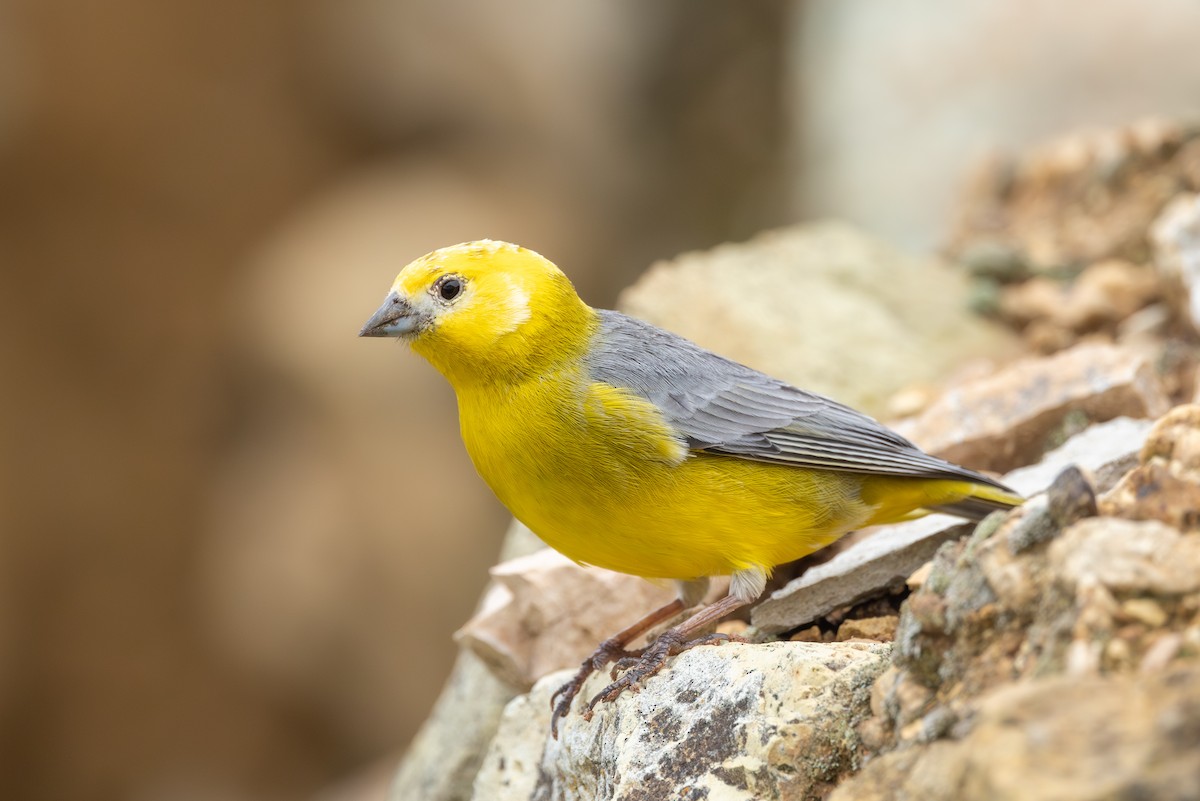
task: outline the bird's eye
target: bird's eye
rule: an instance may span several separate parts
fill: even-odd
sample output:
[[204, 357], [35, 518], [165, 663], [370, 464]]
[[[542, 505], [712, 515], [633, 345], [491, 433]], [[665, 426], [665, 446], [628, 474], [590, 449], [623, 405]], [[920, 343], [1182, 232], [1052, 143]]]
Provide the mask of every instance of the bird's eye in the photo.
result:
[[456, 298], [461, 292], [464, 286], [463, 280], [456, 276], [448, 276], [441, 279], [437, 284], [436, 291], [440, 298], [446, 301], [450, 301]]

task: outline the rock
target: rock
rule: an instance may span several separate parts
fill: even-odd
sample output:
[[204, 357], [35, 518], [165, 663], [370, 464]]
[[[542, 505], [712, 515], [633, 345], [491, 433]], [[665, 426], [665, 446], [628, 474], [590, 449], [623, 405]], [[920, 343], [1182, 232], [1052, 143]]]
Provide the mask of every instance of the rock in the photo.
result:
[[1121, 260], [1109, 259], [1090, 265], [1069, 285], [1048, 277], [1039, 276], [1004, 289], [999, 306], [1000, 317], [1020, 327], [1028, 326], [1027, 337], [1036, 348], [1045, 352], [1052, 352], [1072, 343], [1081, 335], [1091, 332], [1104, 331], [1115, 333], [1120, 323], [1159, 297], [1159, 282], [1153, 269]]
[[1106, 514], [1116, 514], [1136, 520], [1157, 520], [1185, 530], [1200, 530], [1200, 483], [1183, 479], [1171, 471], [1164, 462], [1156, 460], [1132, 470], [1113, 491], [1104, 498], [1101, 505]]
[[[869, 643], [777, 643], [757, 645], [733, 644], [692, 649], [675, 658], [663, 672], [647, 681], [641, 692], [622, 694], [615, 702], [599, 706], [590, 723], [575, 711], [562, 721], [559, 740], [549, 739], [550, 695], [567, 677], [566, 673], [552, 675], [539, 682], [530, 694], [510, 703], [476, 780], [473, 798], [477, 801], [581, 801], [602, 798], [624, 801], [673, 798], [792, 799], [819, 796], [857, 765], [860, 746], [854, 725], [869, 712], [869, 687], [886, 665], [889, 646]], [[585, 698], [600, 690], [608, 676], [593, 676], [580, 695]]]
[[994, 375], [952, 388], [917, 418], [896, 423], [895, 429], [935, 455], [970, 467], [1003, 472], [1036, 461], [1044, 451], [1049, 436], [1074, 412], [1096, 422], [1121, 416], [1155, 417], [1165, 412], [1169, 405], [1151, 362], [1139, 352], [1112, 345], [1082, 344], [1052, 356], [1020, 360]]
[[966, 736], [953, 741], [940, 740], [928, 747], [893, 752], [869, 762], [860, 773], [844, 782], [829, 796], [830, 801], [898, 801], [918, 798], [924, 801], [993, 801], [997, 799], [1021, 799], [1025, 801], [1088, 801], [1101, 798], [1194, 799], [1200, 786], [1200, 725], [1200, 671], [1195, 665], [1140, 677], [1053, 678], [1004, 688], [986, 697]]
[[388, 797], [392, 801], [459, 801], [467, 797], [486, 750], [500, 722], [502, 712], [519, 690], [496, 677], [481, 660], [469, 651], [461, 650], [448, 680], [431, 713], [414, 739], [400, 765]]
[[799, 577], [758, 603], [751, 611], [751, 625], [767, 633], [777, 633], [801, 626], [834, 610], [901, 587], [916, 568], [931, 558], [941, 543], [967, 533], [972, 525], [945, 515], [931, 515], [918, 520], [881, 528], [878, 532], [852, 546], [829, 561], [811, 568]]
[[841, 642], [854, 639], [871, 640], [879, 642], [890, 642], [894, 639], [899, 616], [892, 616], [875, 617], [845, 620], [839, 627], [837, 632], [836, 641]]
[[490, 571], [495, 581], [477, 614], [456, 633], [456, 640], [483, 660], [500, 678], [525, 689], [549, 672], [578, 665], [603, 640], [676, 597], [671, 585], [656, 585], [639, 578], [580, 565], [548, 548], [498, 565]]
[[909, 590], [915, 590], [921, 587], [928, 578], [932, 568], [932, 562], [928, 561], [924, 563], [906, 579], [906, 585]]
[[1050, 511], [1050, 503], [1046, 494], [1039, 494], [1029, 499], [1022, 507], [1021, 513], [1015, 522], [1007, 528], [1006, 540], [1011, 553], [1017, 554], [1033, 546], [1049, 540], [1057, 534], [1059, 530]]
[[844, 224], [827, 222], [764, 233], [743, 244], [730, 244], [656, 264], [620, 297], [622, 310], [685, 336], [728, 357], [869, 412], [880, 414], [888, 398], [905, 386], [940, 378], [969, 357], [1012, 351], [1012, 336], [966, 312], [966, 280], [961, 273], [935, 261], [904, 256]]
[[1062, 471], [1073, 464], [1091, 472], [1098, 490], [1106, 491], [1112, 488], [1121, 477], [1137, 464], [1137, 455], [1154, 425], [1153, 421], [1119, 417], [1089, 427], [1046, 455], [1036, 464], [1017, 469], [1005, 475], [1004, 480], [1008, 485], [1027, 496], [1047, 488]]
[[1175, 408], [1154, 425], [1140, 454], [1141, 464], [1127, 474], [1100, 502], [1104, 513], [1139, 520], [1155, 519], [1185, 530], [1200, 529], [1200, 412], [1200, 405], [1188, 405]]
[[1060, 530], [1081, 519], [1098, 515], [1096, 491], [1092, 482], [1078, 465], [1071, 465], [1056, 477], [1047, 492], [1048, 503], [1047, 510], [1053, 525]]
[[1157, 422], [1149, 434], [1141, 453], [1141, 460], [1144, 464], [1156, 459], [1163, 459], [1170, 463], [1170, 471], [1190, 480], [1200, 480], [1200, 405], [1190, 404], [1174, 408]]
[[1137, 521], [1103, 517], [1082, 520], [1069, 528], [1050, 546], [1050, 559], [1059, 569], [1056, 574], [1078, 586], [1102, 585], [1113, 592], [1175, 595], [1200, 591], [1200, 537], [1188, 536], [1158, 521]]
[[1181, 189], [1200, 189], [1200, 130], [1171, 121], [1147, 120], [1124, 128], [1072, 134], [1033, 149], [1020, 159], [1006, 164], [990, 159], [962, 205], [962, 217], [949, 248], [950, 255], [961, 260], [981, 243], [1000, 243], [1016, 252], [1010, 259], [1026, 261], [1034, 271], [1061, 270], [1115, 258], [1141, 263], [1149, 256], [1149, 226]]
[[1200, 194], [1184, 194], [1175, 198], [1155, 221], [1151, 230], [1156, 266], [1165, 279], [1181, 291], [1167, 296], [1174, 299], [1175, 309], [1195, 331], [1200, 331]]
[[[930, 559], [941, 544], [970, 532], [972, 525], [945, 515], [932, 515], [918, 520], [884, 527], [823, 563], [813, 567], [757, 604], [751, 612], [751, 624], [770, 634], [797, 628], [835, 610], [902, 586]], [[1041, 463], [1006, 474], [1003, 481], [1027, 496], [1046, 490], [1064, 469], [1075, 465], [1090, 472], [1102, 488], [1107, 488], [1135, 463], [1136, 455], [1153, 424], [1149, 421], [1120, 418], [1090, 427], [1044, 457]], [[1013, 524], [1011, 546], [1019, 550], [1049, 538], [1055, 531], [1046, 506], [1044, 519], [1035, 516], [1035, 511], [1043, 508], [1035, 504]]]
[[[388, 798], [392, 801], [459, 801], [468, 797], [485, 752], [496, 731], [504, 706], [524, 689], [515, 682], [505, 681], [470, 649], [460, 648], [452, 670], [433, 708], [407, 750], [395, 775]], [[511, 522], [501, 549], [502, 558], [513, 560], [545, 550], [546, 546], [518, 521]], [[508, 591], [494, 581], [485, 592], [479, 608], [484, 608]]]

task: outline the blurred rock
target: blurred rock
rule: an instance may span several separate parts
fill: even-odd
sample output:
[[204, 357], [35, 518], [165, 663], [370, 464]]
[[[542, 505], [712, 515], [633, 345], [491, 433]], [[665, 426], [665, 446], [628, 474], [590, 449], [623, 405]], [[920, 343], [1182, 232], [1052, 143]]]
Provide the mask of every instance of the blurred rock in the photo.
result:
[[845, 224], [828, 222], [768, 232], [742, 244], [730, 244], [656, 264], [620, 297], [622, 310], [685, 336], [721, 354], [803, 387], [877, 414], [895, 392], [911, 384], [938, 379], [970, 357], [1012, 352], [1011, 336], [966, 311], [966, 285], [962, 274], [934, 260], [901, 254]]
[[1200, 537], [1184, 535], [1174, 528], [1155, 520], [1137, 521], [1106, 517], [1083, 520], [1068, 529], [1051, 546], [1050, 559], [1061, 567], [1060, 577], [1080, 588], [1100, 584], [1115, 593], [1138, 593], [1165, 596], [1173, 596], [1200, 591]]
[[1071, 344], [1084, 334], [1099, 332], [1115, 334], [1120, 323], [1143, 307], [1153, 302], [1160, 294], [1158, 278], [1152, 269], [1113, 258], [1091, 265], [1069, 284], [1040, 276], [1004, 289], [998, 312], [1006, 321], [1026, 329], [1026, 337], [1035, 350], [1053, 352]]
[[1200, 529], [1200, 412], [1200, 405], [1187, 405], [1175, 408], [1156, 423], [1141, 451], [1139, 465], [1131, 471], [1102, 499], [1101, 506], [1105, 513], [1137, 520], [1159, 520], [1184, 530]]
[[838, 627], [836, 641], [840, 642], [857, 639], [871, 640], [881, 642], [890, 642], [894, 639], [899, 617], [893, 616], [882, 616], [847, 620]]
[[1049, 357], [1021, 359], [994, 375], [950, 388], [919, 417], [895, 423], [895, 429], [934, 455], [974, 468], [1004, 472], [1034, 462], [1047, 448], [1049, 438], [1071, 413], [1081, 414], [1085, 420], [1099, 422], [1121, 416], [1158, 417], [1169, 405], [1153, 366], [1141, 352], [1110, 345], [1082, 344]]
[[1088, 471], [1073, 463], [1058, 475], [1047, 490], [1047, 513], [1055, 528], [1062, 529], [1079, 520], [1096, 516], [1098, 512], [1096, 487]]
[[1033, 149], [1014, 162], [987, 161], [973, 184], [949, 250], [960, 259], [971, 254], [984, 242], [1010, 248], [1036, 270], [1074, 269], [1113, 257], [1143, 264], [1150, 256], [1149, 228], [1152, 222], [1180, 189], [1200, 189], [1200, 127], [1163, 119], [1147, 119], [1128, 127], [1068, 135]]
[[1200, 194], [1183, 194], [1175, 198], [1155, 221], [1151, 230], [1154, 247], [1155, 264], [1163, 277], [1175, 291], [1167, 295], [1176, 311], [1194, 331], [1200, 332]]
[[505, 706], [520, 690], [496, 677], [492, 671], [470, 651], [465, 649], [460, 652], [450, 675], [431, 713], [412, 742], [393, 781], [388, 797], [392, 801], [461, 801], [469, 797], [473, 781], [498, 726]]
[[1107, 491], [1137, 463], [1137, 456], [1154, 425], [1154, 421], [1122, 417], [1090, 426], [1047, 454], [1036, 464], [1016, 469], [1004, 476], [1004, 482], [1028, 497], [1049, 487], [1061, 471], [1073, 464], [1086, 469], [1093, 475], [1098, 490]]
[[[574, 711], [561, 722], [559, 740], [549, 738], [550, 695], [568, 676], [554, 673], [509, 705], [477, 779], [473, 798], [479, 801], [582, 801], [601, 797], [621, 800], [707, 797], [764, 801], [812, 797], [822, 794], [857, 764], [860, 748], [854, 725], [870, 708], [866, 689], [887, 663], [888, 645], [864, 643], [777, 643], [755, 646], [733, 643], [683, 652], [637, 693], [625, 693], [613, 702], [600, 705], [590, 723]], [[610, 680], [604, 672], [591, 678], [579, 695], [589, 698]]]
[[582, 566], [555, 551], [545, 549], [533, 554], [508, 561], [491, 569], [494, 585], [485, 596], [480, 611], [455, 634], [457, 642], [474, 653], [501, 679], [527, 690], [536, 680], [553, 671], [577, 666], [604, 640], [651, 611], [673, 601], [676, 595], [672, 584], [657, 585], [636, 577]]
[[986, 240], [977, 240], [967, 244], [958, 255], [958, 261], [971, 274], [979, 278], [992, 280], [1001, 283], [1010, 283], [1023, 280], [1029, 277], [1030, 267], [1019, 249], [1001, 242]]
[[[460, 648], [453, 668], [429, 716], [424, 722], [395, 770], [389, 796], [392, 801], [461, 801], [469, 797], [475, 776], [498, 725], [504, 706], [524, 689], [504, 680], [468, 649]], [[501, 553], [503, 559], [512, 561], [547, 548], [524, 525], [514, 520], [507, 531]], [[485, 591], [479, 606], [486, 607], [489, 598], [502, 590], [494, 580]]]
[[1022, 799], [1026, 801], [1089, 801], [1102, 798], [1195, 799], [1200, 777], [1196, 755], [1200, 747], [1200, 671], [1191, 665], [1148, 677], [1056, 678], [1003, 688], [983, 701], [966, 734], [925, 747], [899, 750], [869, 761], [861, 772], [835, 789], [829, 801], [898, 801], [915, 798], [924, 801], [993, 801], [997, 799]]

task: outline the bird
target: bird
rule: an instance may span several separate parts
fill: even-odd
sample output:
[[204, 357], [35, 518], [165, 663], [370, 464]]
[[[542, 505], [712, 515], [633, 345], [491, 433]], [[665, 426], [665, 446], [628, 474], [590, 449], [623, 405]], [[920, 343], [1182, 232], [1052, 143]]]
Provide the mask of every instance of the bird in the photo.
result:
[[[990, 477], [934, 457], [862, 412], [715, 354], [648, 322], [585, 304], [561, 269], [535, 251], [506, 242], [484, 239], [437, 249], [405, 265], [359, 336], [399, 338], [441, 373], [456, 392], [461, 437], [478, 474], [507, 509], [550, 547], [579, 563], [676, 584], [678, 597], [602, 643], [552, 699], [552, 735], [589, 676], [613, 663], [612, 682], [587, 702], [582, 715], [590, 720], [595, 707], [643, 684], [680, 651], [729, 638], [701, 633], [722, 617], [759, 599], [774, 568], [823, 548], [853, 530], [941, 511], [974, 521], [1023, 502], [1017, 493]], [[714, 576], [730, 576], [728, 594], [675, 625], [641, 650], [627, 647], [639, 637], [699, 603]]]

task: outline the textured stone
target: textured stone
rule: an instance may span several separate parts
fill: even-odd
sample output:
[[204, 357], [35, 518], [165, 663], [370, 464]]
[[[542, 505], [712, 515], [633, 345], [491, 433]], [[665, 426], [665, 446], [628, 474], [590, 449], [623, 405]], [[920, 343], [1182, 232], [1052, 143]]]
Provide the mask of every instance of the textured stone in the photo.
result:
[[1099, 422], [1121, 416], [1156, 417], [1166, 411], [1168, 403], [1152, 365], [1142, 353], [1111, 345], [1083, 344], [1049, 357], [1024, 359], [991, 376], [951, 388], [919, 417], [898, 423], [894, 428], [933, 454], [974, 468], [1006, 471], [1036, 461], [1045, 450], [1052, 433], [1073, 413], [1083, 414], [1087, 420]]
[[[795, 799], [819, 796], [857, 764], [860, 745], [853, 726], [869, 711], [869, 687], [886, 665], [889, 646], [869, 643], [778, 643], [751, 645], [735, 644], [691, 649], [673, 660], [661, 674], [648, 680], [640, 693], [625, 693], [613, 703], [600, 705], [590, 723], [574, 711], [561, 722], [559, 740], [549, 738], [550, 696], [568, 674], [551, 675], [509, 705], [475, 783], [475, 801], [591, 801], [598, 798], [626, 801], [661, 799]], [[600, 690], [608, 676], [592, 676], [580, 696], [586, 698]]]
[[1156, 423], [1150, 432], [1140, 454], [1141, 464], [1126, 474], [1122, 479], [1100, 502], [1104, 513], [1139, 520], [1159, 520], [1184, 530], [1200, 530], [1200, 405], [1186, 405], [1174, 409]]
[[1176, 197], [1163, 211], [1151, 229], [1155, 264], [1165, 279], [1175, 288], [1182, 291], [1167, 294], [1176, 310], [1195, 331], [1200, 331], [1200, 195], [1186, 194]]
[[1012, 352], [1012, 335], [966, 312], [965, 276], [933, 259], [905, 256], [843, 223], [826, 222], [764, 233], [745, 243], [724, 245], [702, 253], [691, 253], [655, 265], [621, 296], [621, 309], [685, 336], [717, 352], [800, 386], [879, 415], [890, 396], [908, 385], [938, 379], [970, 357]]
[[969, 732], [959, 740], [935, 742], [931, 747], [892, 752], [868, 763], [862, 772], [837, 787], [829, 801], [996, 801], [1015, 798], [1024, 801], [1090, 801], [1101, 798], [1194, 800], [1200, 790], [1200, 669], [1191, 666], [1141, 677], [1056, 678], [1002, 688], [986, 698]]
[[1157, 521], [1137, 521], [1102, 517], [1083, 520], [1068, 528], [1051, 546], [1050, 558], [1058, 567], [1062, 578], [1078, 585], [1102, 585], [1114, 592], [1131, 592], [1171, 595], [1200, 591], [1200, 537], [1184, 535], [1177, 530]]

